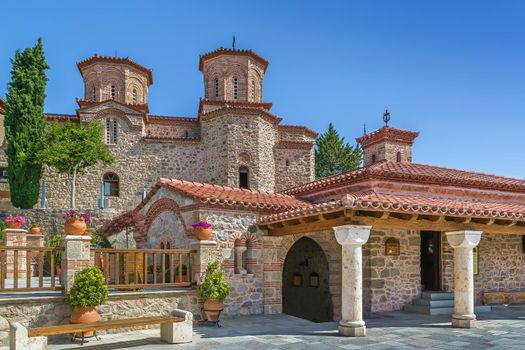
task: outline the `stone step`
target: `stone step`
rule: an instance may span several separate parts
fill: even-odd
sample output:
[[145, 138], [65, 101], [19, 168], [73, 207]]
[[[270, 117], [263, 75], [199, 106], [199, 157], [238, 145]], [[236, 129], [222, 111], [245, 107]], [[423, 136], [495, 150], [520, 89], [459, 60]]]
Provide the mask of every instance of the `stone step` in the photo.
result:
[[[403, 307], [403, 310], [409, 312], [414, 313], [418, 313], [430, 315], [452, 315], [454, 311], [454, 307], [440, 307], [430, 308], [429, 306], [408, 304]], [[474, 309], [475, 309], [475, 313], [491, 312], [491, 305], [476, 305]]]
[[454, 305], [454, 299], [449, 299], [443, 300], [437, 299], [431, 300], [433, 299], [415, 299], [411, 302], [415, 305], [419, 305], [426, 306], [431, 308], [448, 307], [453, 307]]
[[454, 293], [450, 292], [430, 291], [426, 291], [422, 292], [421, 297], [422, 299], [433, 300], [454, 300]]

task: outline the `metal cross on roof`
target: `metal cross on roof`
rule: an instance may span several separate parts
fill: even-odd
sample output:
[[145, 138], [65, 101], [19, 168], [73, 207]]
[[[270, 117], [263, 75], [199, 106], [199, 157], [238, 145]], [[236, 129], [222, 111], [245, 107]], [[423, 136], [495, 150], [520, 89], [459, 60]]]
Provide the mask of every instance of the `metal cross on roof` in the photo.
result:
[[233, 49], [235, 49], [235, 39], [236, 41], [235, 35], [233, 35], [232, 46]]
[[386, 126], [388, 126], [388, 124], [390, 120], [390, 113], [387, 108], [383, 114], [383, 121], [384, 121]]

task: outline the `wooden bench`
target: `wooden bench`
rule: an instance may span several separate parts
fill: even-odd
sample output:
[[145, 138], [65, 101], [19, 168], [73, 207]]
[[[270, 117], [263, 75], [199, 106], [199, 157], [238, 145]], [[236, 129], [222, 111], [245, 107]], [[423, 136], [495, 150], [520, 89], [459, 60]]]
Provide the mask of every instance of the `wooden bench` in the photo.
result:
[[[193, 315], [189, 312], [180, 310], [176, 310], [172, 316], [163, 316], [143, 317], [127, 319], [112, 320], [81, 324], [69, 324], [54, 326], [50, 326], [31, 328], [26, 328], [17, 322], [12, 322], [10, 329], [10, 350], [30, 349], [34, 350], [47, 349], [47, 336], [52, 335], [69, 334], [82, 333], [92, 331], [138, 327], [150, 325], [160, 324], [160, 336], [162, 341], [172, 344], [192, 342], [192, 333]], [[81, 346], [85, 339], [82, 337]]]
[[486, 304], [525, 304], [525, 291], [508, 291], [504, 292], [483, 292], [483, 303]]

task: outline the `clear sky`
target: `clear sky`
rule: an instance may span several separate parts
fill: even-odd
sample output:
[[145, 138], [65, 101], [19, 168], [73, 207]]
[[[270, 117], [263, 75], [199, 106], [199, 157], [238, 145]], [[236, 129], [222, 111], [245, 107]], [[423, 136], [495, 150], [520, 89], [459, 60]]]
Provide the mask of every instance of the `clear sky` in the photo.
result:
[[154, 84], [150, 89], [149, 101], [151, 114], [186, 116], [196, 116], [199, 97], [203, 96], [202, 77], [198, 69], [199, 55], [222, 46], [229, 47], [235, 33], [237, 48], [251, 48], [270, 61], [264, 82], [263, 100], [274, 103], [272, 112], [284, 118], [284, 123], [306, 125], [317, 131], [324, 131], [329, 121], [351, 142], [363, 133], [363, 123], [370, 132], [382, 126], [382, 112], [387, 107], [392, 113], [391, 126], [421, 131], [414, 147], [414, 162], [425, 163], [525, 178], [525, 162], [522, 144], [525, 128], [525, 1], [485, 1], [405, 0], [319, 1], [113, 1], [54, 1], [2, 0], [0, 7], [0, 94], [4, 97], [10, 74], [10, 61], [16, 49], [34, 45], [38, 36], [42, 36], [49, 65], [46, 112], [73, 114], [76, 107], [75, 98], [83, 96], [83, 84], [75, 62], [95, 54], [128, 56], [153, 70]]

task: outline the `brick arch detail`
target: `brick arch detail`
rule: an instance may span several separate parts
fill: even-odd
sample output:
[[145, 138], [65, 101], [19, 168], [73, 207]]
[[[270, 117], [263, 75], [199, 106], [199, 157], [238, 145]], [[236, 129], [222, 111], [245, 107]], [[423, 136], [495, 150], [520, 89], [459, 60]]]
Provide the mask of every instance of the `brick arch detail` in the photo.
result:
[[310, 238], [320, 246], [328, 262], [329, 272], [329, 287], [332, 299], [334, 320], [336, 320], [340, 317], [341, 307], [341, 250], [339, 245], [336, 240], [333, 232], [321, 232], [314, 234], [301, 234], [284, 236], [281, 242], [280, 248], [278, 251], [278, 259], [280, 267], [281, 279], [283, 272], [285, 259], [290, 249], [295, 243], [295, 242], [304, 237]]
[[186, 233], [188, 230], [178, 205], [175, 201], [169, 198], [162, 198], [153, 203], [148, 210], [145, 216], [145, 228], [144, 233], [142, 239], [145, 239], [154, 220], [161, 214], [167, 211], [174, 213], [177, 217], [181, 223]]

